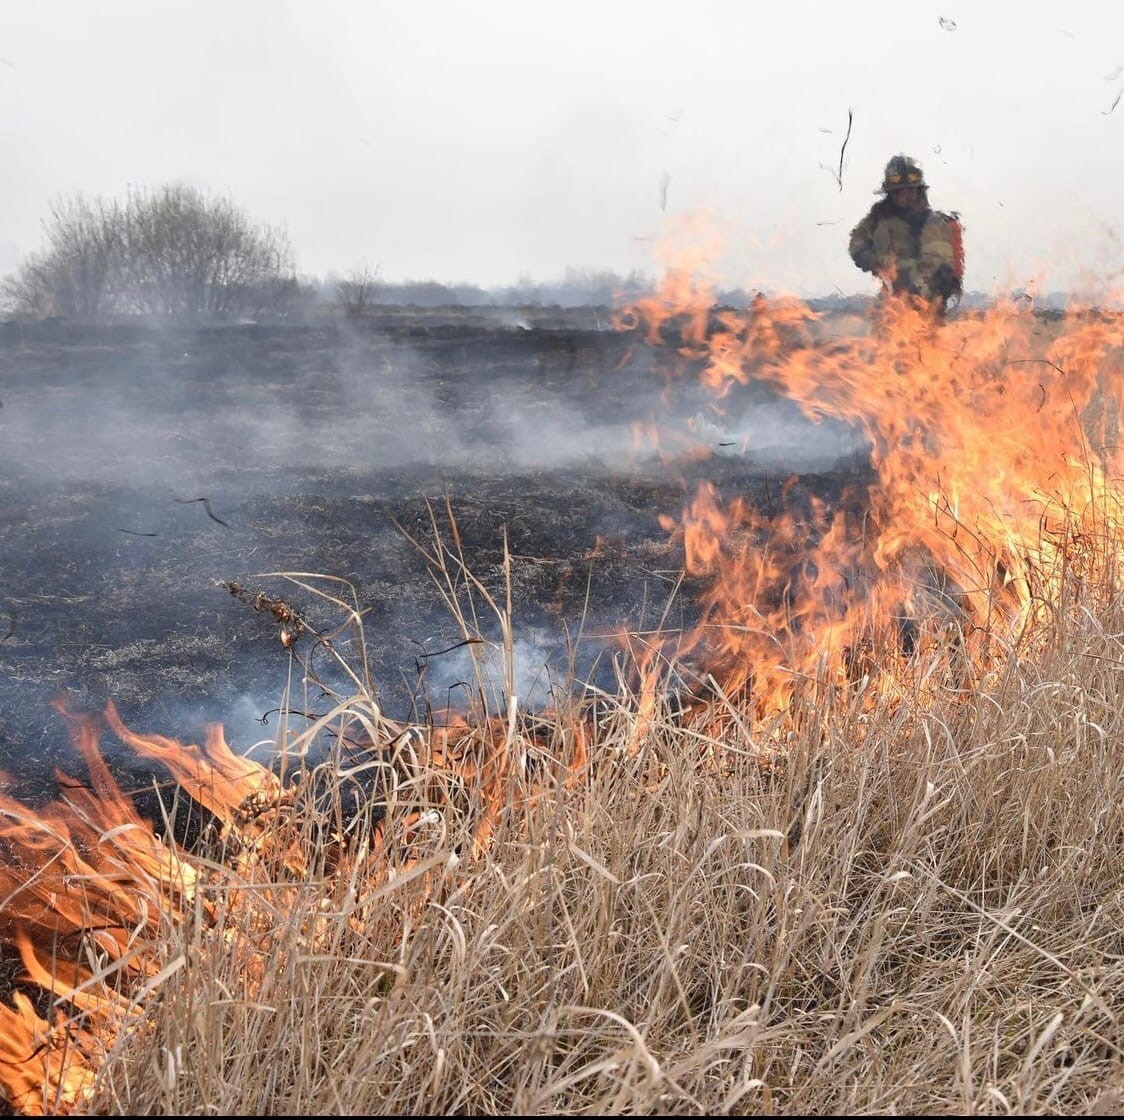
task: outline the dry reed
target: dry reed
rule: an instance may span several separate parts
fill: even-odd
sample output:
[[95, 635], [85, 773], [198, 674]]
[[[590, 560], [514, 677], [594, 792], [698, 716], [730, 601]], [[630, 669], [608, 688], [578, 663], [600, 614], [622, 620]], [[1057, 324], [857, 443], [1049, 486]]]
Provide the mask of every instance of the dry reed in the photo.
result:
[[[573, 763], [575, 712], [560, 710], [546, 729], [511, 710], [505, 746], [522, 764], [506, 771], [488, 841], [476, 844], [479, 822], [498, 786], [477, 779], [451, 785], [446, 771], [428, 764], [419, 739], [408, 767], [395, 767], [382, 821], [353, 826], [351, 847], [325, 845], [323, 822], [342, 777], [338, 755], [317, 770], [318, 810], [292, 823], [307, 859], [298, 873], [280, 861], [234, 877], [219, 859], [210, 865], [207, 908], [165, 928], [155, 952], [164, 970], [137, 1023], [104, 1058], [89, 1110], [104, 1114], [877, 1114], [1112, 1113], [1124, 1105], [1120, 992], [1124, 987], [1124, 893], [1120, 871], [1124, 820], [1124, 604], [1118, 597], [1087, 607], [1076, 588], [1029, 659], [1015, 652], [970, 690], [917, 669], [916, 687], [866, 703], [860, 687], [795, 719], [782, 761], [766, 766], [744, 726], [722, 716], [723, 698], [685, 713], [661, 703], [640, 717], [635, 695], [601, 696], [578, 770]], [[363, 689], [339, 718], [371, 730], [382, 716]]]

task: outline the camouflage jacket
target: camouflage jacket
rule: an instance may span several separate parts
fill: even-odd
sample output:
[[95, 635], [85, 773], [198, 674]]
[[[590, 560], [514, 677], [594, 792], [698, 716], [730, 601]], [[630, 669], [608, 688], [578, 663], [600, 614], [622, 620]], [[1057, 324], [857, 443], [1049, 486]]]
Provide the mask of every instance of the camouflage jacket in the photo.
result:
[[952, 232], [953, 217], [928, 208], [911, 212], [902, 212], [888, 199], [881, 199], [851, 232], [849, 252], [858, 267], [875, 275], [895, 294], [909, 293], [930, 300], [945, 300], [960, 293], [961, 287]]

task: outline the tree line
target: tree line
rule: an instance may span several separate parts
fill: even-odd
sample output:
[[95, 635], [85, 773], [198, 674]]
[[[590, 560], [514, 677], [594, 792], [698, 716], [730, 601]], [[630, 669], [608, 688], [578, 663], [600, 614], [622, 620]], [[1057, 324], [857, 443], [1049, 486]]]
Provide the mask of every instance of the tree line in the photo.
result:
[[[27, 258], [17, 272], [0, 283], [0, 309], [17, 318], [58, 318], [81, 323], [100, 323], [140, 318], [168, 321], [233, 321], [264, 318], [295, 318], [329, 309], [357, 319], [383, 307], [552, 308], [607, 307], [635, 300], [654, 289], [654, 279], [635, 271], [623, 276], [610, 270], [566, 269], [561, 278], [541, 283], [523, 275], [513, 284], [495, 287], [432, 281], [390, 282], [379, 277], [378, 269], [366, 265], [321, 279], [298, 277], [288, 237], [282, 229], [257, 222], [229, 199], [178, 183], [149, 190], [132, 189], [123, 201], [75, 194], [55, 200], [43, 222], [44, 246]], [[735, 289], [715, 293], [720, 306], [746, 307], [754, 293]], [[857, 297], [831, 297], [811, 303], [823, 310], [849, 309]]]
[[166, 319], [235, 318], [278, 308], [293, 295], [296, 284], [292, 251], [283, 230], [255, 222], [229, 199], [175, 183], [150, 190], [132, 189], [124, 201], [74, 195], [55, 200], [43, 222], [44, 247], [28, 257], [16, 274], [3, 281], [2, 294], [8, 310], [16, 315], [65, 318], [85, 322], [97, 322], [128, 315]]
[[608, 306], [651, 290], [652, 279], [635, 272], [623, 277], [609, 270], [567, 269], [561, 279], [541, 284], [525, 277], [500, 288], [429, 281], [387, 282], [367, 265], [323, 280], [298, 277], [288, 236], [279, 228], [258, 222], [228, 198], [176, 183], [152, 189], [133, 188], [122, 201], [76, 194], [55, 199], [42, 223], [43, 246], [26, 258], [17, 272], [0, 282], [0, 308], [17, 318], [58, 318], [81, 323], [99, 323], [138, 318], [181, 321], [231, 321], [292, 316], [326, 307], [359, 318], [381, 306], [544, 307]]

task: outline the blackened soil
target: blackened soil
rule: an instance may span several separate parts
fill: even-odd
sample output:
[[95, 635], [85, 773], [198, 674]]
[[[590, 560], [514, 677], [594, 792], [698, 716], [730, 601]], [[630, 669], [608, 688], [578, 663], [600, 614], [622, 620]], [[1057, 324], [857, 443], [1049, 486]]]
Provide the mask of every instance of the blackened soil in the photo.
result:
[[[274, 605], [293, 609], [377, 690], [391, 718], [413, 719], [429, 704], [456, 703], [475, 680], [458, 613], [490, 641], [501, 635], [492, 601], [513, 613], [519, 687], [526, 703], [546, 705], [573, 669], [580, 680], [611, 682], [612, 635], [620, 628], [688, 628], [695, 617], [694, 587], [680, 578], [683, 556], [659, 518], [677, 515], [701, 478], [767, 507], [779, 501], [780, 482], [797, 470], [806, 489], [838, 493], [844, 482], [866, 478], [863, 454], [840, 458], [837, 432], [819, 463], [807, 451], [823, 435], [760, 387], [748, 390], [742, 406], [763, 416], [769, 432], [788, 431], [764, 456], [733, 445], [688, 380], [663, 393], [677, 360], [587, 319], [508, 323], [451, 314], [439, 319], [402, 313], [366, 323], [173, 331], [5, 327], [0, 350], [0, 763], [14, 786], [33, 786], [70, 753], [53, 698], [87, 710], [112, 699], [134, 729], [194, 740], [206, 722], [222, 722], [236, 750], [271, 737], [284, 696], [297, 711], [323, 710], [322, 684], [347, 690], [347, 677], [326, 646], [307, 633], [287, 651]], [[655, 419], [714, 453], [703, 461], [668, 463], [633, 442], [632, 425]], [[316, 591], [353, 605], [363, 618], [363, 649], [345, 611]]]

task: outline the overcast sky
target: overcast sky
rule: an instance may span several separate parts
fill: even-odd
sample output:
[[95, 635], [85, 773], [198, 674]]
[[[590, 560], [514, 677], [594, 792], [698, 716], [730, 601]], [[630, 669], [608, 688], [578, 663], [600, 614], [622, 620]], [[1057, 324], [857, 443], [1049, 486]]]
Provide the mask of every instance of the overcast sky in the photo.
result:
[[386, 279], [507, 284], [523, 275], [546, 282], [572, 268], [656, 271], [655, 248], [677, 224], [705, 213], [725, 248], [710, 255], [721, 282], [808, 295], [874, 290], [846, 256], [847, 233], [872, 203], [887, 158], [900, 150], [923, 162], [934, 206], [961, 211], [966, 228], [967, 288], [994, 292], [1043, 277], [1045, 289], [1118, 281], [1124, 254], [1124, 2], [857, 0], [847, 3], [626, 0], [394, 0], [1, 0], [0, 5], [0, 136], [6, 161], [0, 184], [0, 270], [7, 272], [40, 244], [40, 222], [52, 198], [74, 192], [111, 197], [176, 180], [228, 195], [256, 219], [286, 228], [302, 273], [320, 276], [368, 265]]

